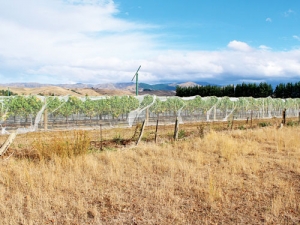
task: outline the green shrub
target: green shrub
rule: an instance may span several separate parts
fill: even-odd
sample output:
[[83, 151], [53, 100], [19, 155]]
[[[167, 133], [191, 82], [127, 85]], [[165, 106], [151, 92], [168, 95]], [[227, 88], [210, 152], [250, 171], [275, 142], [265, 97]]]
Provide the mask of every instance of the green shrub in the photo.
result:
[[242, 125], [237, 128], [240, 130], [245, 130], [246, 128]]
[[121, 143], [123, 139], [123, 137], [122, 139], [120, 134], [117, 134], [113, 139], [113, 141], [117, 144], [121, 144]]
[[178, 139], [182, 139], [186, 137], [187, 137], [187, 135], [185, 130], [179, 130], [178, 135]]
[[298, 122], [294, 121], [288, 121], [286, 125], [289, 126], [294, 126], [298, 125]]
[[269, 122], [261, 122], [257, 125], [259, 125], [259, 127], [264, 127], [271, 126], [271, 123]]

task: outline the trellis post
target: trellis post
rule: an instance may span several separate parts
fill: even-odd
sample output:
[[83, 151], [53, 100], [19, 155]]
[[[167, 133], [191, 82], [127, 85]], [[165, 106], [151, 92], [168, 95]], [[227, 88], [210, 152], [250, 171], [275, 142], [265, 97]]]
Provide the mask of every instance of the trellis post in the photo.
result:
[[176, 117], [175, 125], [174, 134], [174, 140], [175, 142], [178, 138], [179, 125], [178, 121], [178, 117]]
[[286, 122], [286, 109], [284, 109], [282, 113], [282, 122], [284, 126]]

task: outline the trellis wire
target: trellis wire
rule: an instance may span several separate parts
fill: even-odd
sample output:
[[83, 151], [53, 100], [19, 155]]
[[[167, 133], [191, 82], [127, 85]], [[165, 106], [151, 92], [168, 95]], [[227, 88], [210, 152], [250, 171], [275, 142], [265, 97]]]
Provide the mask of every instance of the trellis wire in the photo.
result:
[[[232, 98], [226, 97], [220, 98], [214, 97], [203, 97], [197, 96], [180, 98], [175, 96], [168, 97], [164, 97], [152, 95], [143, 95], [141, 96], [109, 96], [87, 97], [77, 98], [73, 96], [54, 97], [34, 96], [22, 96], [0, 97], [0, 118], [1, 134], [6, 134], [13, 129], [19, 133], [33, 132], [44, 129], [44, 118], [48, 118], [47, 125], [47, 129], [93, 129], [100, 126], [101, 123], [103, 127], [132, 126], [139, 121], [143, 121], [147, 118], [147, 125], [156, 125], [158, 115], [160, 119], [164, 124], [174, 124], [177, 117], [179, 123], [183, 123], [203, 121], [227, 121], [230, 117], [234, 116], [235, 120], [245, 120], [250, 117], [254, 119], [263, 119], [276, 117], [280, 118], [284, 109], [286, 109], [286, 117], [299, 117], [300, 99], [286, 99], [260, 98], [255, 99], [250, 97], [244, 98]], [[44, 117], [43, 113], [46, 107], [48, 114]]]

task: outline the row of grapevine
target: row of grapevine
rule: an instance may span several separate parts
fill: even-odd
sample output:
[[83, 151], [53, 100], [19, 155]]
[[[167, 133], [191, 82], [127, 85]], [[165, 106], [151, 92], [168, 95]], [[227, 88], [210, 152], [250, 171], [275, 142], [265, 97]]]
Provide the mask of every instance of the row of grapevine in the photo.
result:
[[149, 118], [155, 119], [159, 116], [163, 116], [166, 120], [174, 121], [172, 117], [179, 117], [182, 122], [188, 121], [215, 120], [226, 120], [231, 114], [241, 119], [249, 117], [250, 113], [259, 118], [274, 117], [280, 117], [283, 109], [287, 109], [286, 116], [298, 116], [300, 105], [300, 99], [285, 99], [259, 98], [257, 99], [249, 97], [234, 98], [224, 97], [220, 98], [214, 97], [202, 97], [198, 96], [182, 98], [178, 97], [162, 97], [147, 95], [145, 96], [121, 96], [89, 97], [82, 98], [72, 97], [52, 97], [30, 96], [18, 96], [4, 97], [0, 98], [0, 122], [1, 126], [28, 126], [41, 121], [37, 117], [38, 113], [42, 111], [43, 107], [47, 110], [49, 123], [61, 123], [77, 125], [84, 122], [87, 125], [98, 124], [102, 121], [108, 121], [112, 124], [117, 124], [121, 122], [131, 125], [138, 118], [142, 119], [146, 118], [146, 113]]

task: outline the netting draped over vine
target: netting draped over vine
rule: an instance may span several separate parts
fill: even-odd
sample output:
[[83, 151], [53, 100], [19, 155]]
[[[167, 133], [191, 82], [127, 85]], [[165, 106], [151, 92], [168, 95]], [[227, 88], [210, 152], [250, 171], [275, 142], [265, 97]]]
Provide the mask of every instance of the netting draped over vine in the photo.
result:
[[56, 129], [85, 128], [93, 127], [101, 125], [116, 126], [122, 125], [131, 126], [135, 123], [146, 119], [148, 125], [154, 124], [158, 118], [161, 123], [174, 123], [177, 116], [181, 123], [197, 121], [209, 121], [226, 120], [233, 115], [237, 119], [247, 119], [251, 115], [255, 118], [264, 118], [281, 117], [283, 109], [286, 109], [286, 117], [294, 117], [298, 116], [300, 105], [300, 99], [286, 99], [260, 98], [255, 99], [250, 97], [234, 98], [224, 97], [220, 98], [214, 97], [202, 97], [198, 96], [190, 97], [163, 97], [151, 95], [144, 95], [142, 96], [113, 96], [85, 97], [79, 98], [72, 96], [57, 97], [31, 96], [22, 96], [0, 97], [0, 124], [2, 129], [1, 134], [5, 134], [10, 130], [16, 130], [21, 133], [43, 129], [46, 123], [48, 129]]

